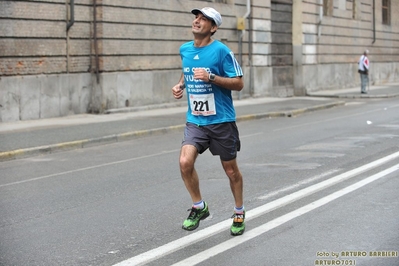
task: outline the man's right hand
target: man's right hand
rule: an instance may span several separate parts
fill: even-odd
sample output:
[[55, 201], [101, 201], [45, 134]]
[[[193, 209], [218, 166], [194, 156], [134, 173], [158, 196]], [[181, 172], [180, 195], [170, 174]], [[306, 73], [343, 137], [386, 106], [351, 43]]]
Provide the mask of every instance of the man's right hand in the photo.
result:
[[172, 92], [175, 99], [181, 99], [183, 97], [184, 89], [183, 90], [184, 86], [185, 85], [183, 85], [179, 83], [180, 84], [176, 84], [172, 89]]

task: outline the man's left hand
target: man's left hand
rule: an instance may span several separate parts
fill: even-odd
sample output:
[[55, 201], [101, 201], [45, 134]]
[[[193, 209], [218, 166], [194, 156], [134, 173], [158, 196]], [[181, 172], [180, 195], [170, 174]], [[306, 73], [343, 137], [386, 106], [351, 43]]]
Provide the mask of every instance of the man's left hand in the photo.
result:
[[209, 73], [203, 68], [198, 68], [194, 70], [194, 79], [201, 80], [207, 82], [209, 82]]

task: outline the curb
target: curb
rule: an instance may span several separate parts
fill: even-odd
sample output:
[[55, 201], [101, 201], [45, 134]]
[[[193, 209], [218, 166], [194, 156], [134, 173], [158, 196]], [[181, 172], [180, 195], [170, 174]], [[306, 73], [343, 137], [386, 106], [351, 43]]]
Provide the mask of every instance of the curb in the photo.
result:
[[[23, 149], [11, 150], [13, 151], [0, 152], [0, 162], [42, 155], [90, 147], [120, 142], [133, 139], [147, 136], [158, 135], [176, 131], [184, 130], [185, 124], [177, 125], [159, 128], [129, 132], [119, 134], [115, 134], [98, 138], [80, 140], [42, 146]], [[340, 101], [334, 103], [324, 104], [306, 108], [287, 111], [262, 113], [256, 114], [237, 116], [236, 122], [267, 118], [288, 117], [296, 116], [304, 113], [318, 110], [331, 108], [337, 106], [344, 105], [345, 101]]]
[[311, 94], [307, 94], [307, 96], [312, 97], [320, 97], [329, 98], [348, 99], [358, 99], [377, 98], [390, 98], [399, 97], [399, 94], [379, 94], [373, 95], [369, 94], [357, 95], [326, 95], [320, 94], [314, 93], [316, 94], [309, 93]]

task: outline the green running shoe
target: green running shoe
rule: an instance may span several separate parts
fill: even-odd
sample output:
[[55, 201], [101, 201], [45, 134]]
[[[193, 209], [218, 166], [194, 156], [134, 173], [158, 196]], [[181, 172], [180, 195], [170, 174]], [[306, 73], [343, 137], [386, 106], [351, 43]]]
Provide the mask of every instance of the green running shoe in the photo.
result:
[[208, 207], [208, 205], [205, 201], [204, 203], [205, 205], [203, 209], [197, 209], [193, 207], [190, 209], [187, 210], [191, 212], [190, 213], [188, 217], [183, 223], [182, 228], [185, 230], [191, 231], [196, 229], [199, 226], [200, 220], [204, 220], [206, 218], [210, 215]]
[[233, 218], [233, 223], [230, 229], [231, 235], [236, 236], [241, 235], [244, 233], [245, 229], [245, 221], [244, 223], [245, 217], [245, 210], [243, 214], [239, 214], [235, 213], [231, 218]]

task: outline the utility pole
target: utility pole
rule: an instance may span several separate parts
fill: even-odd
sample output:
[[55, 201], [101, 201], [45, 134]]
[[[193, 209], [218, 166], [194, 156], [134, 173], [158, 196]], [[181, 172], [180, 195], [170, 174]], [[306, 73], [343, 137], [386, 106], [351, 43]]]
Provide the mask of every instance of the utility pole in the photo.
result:
[[293, 58], [293, 72], [294, 78], [293, 76], [294, 94], [296, 96], [305, 96], [306, 92], [303, 83], [303, 52], [302, 42], [303, 38], [302, 29], [302, 0], [293, 0], [292, 13], [292, 36]]

